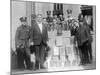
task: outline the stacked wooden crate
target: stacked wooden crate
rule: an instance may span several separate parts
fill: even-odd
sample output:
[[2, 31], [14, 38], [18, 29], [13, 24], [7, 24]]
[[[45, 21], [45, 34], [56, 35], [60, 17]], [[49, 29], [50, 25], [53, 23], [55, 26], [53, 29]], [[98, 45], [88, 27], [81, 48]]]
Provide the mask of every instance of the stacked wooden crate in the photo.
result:
[[[65, 45], [65, 54], [67, 57], [65, 62], [65, 66], [73, 66], [77, 64], [75, 63], [77, 60], [76, 61], [75, 48], [74, 48], [74, 37], [73, 36], [71, 36], [70, 31], [66, 31], [64, 32], [63, 37], [64, 38], [64, 45]], [[67, 35], [66, 35], [67, 34]], [[75, 61], [75, 62], [74, 61]]]
[[48, 62], [48, 68], [58, 68], [68, 66], [72, 64], [72, 62], [70, 62], [74, 59], [74, 55], [73, 52], [74, 54], [73, 50], [74, 52], [73, 47], [73, 43], [71, 43], [71, 36], [70, 31], [63, 31], [63, 34], [60, 36], [56, 36], [55, 32], [50, 33], [50, 37], [51, 37], [48, 44], [50, 45], [51, 48], [52, 46], [51, 50], [51, 54], [50, 58]]

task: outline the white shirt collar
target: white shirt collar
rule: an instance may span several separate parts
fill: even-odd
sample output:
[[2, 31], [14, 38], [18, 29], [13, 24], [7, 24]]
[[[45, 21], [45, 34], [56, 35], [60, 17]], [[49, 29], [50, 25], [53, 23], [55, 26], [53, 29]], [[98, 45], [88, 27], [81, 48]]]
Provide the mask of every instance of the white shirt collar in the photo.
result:
[[37, 22], [37, 23], [39, 27], [41, 32], [42, 32], [42, 23]]

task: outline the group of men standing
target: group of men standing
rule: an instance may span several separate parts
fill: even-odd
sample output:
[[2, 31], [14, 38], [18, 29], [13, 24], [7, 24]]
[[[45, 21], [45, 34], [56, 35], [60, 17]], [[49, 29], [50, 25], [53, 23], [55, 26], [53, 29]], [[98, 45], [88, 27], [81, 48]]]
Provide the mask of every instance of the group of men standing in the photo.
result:
[[[85, 15], [83, 16], [81, 12], [78, 16], [78, 20], [74, 19], [72, 16], [72, 10], [68, 9], [70, 10], [67, 10], [67, 14], [68, 14], [66, 19], [64, 18], [62, 14], [58, 16], [56, 15], [55, 14], [52, 20], [51, 19], [49, 14], [47, 18], [48, 26], [49, 28], [50, 26], [51, 30], [52, 30], [56, 29], [59, 34], [61, 32], [59, 31], [65, 30], [65, 31], [69, 30], [71, 32], [71, 36], [74, 36], [74, 39], [75, 45], [77, 41], [77, 47], [78, 49], [76, 51], [80, 58], [80, 65], [84, 65], [92, 63], [92, 48], [91, 44], [92, 46], [92, 40], [93, 42], [91, 31], [93, 30], [91, 29], [92, 23], [92, 18], [89, 18], [90, 15]], [[91, 20], [91, 23], [88, 22], [88, 20]]]
[[30, 58], [30, 54], [34, 52], [35, 52], [36, 59], [35, 62], [36, 60], [35, 65], [35, 70], [40, 68], [39, 67], [39, 65], [42, 70], [44, 67], [43, 65], [45, 56], [45, 47], [47, 46], [47, 42], [48, 38], [47, 29], [45, 24], [43, 24], [42, 19], [42, 15], [40, 14], [39, 13], [36, 17], [36, 22], [35, 20], [33, 24], [32, 22], [33, 26], [32, 24], [31, 27], [27, 25], [27, 17], [22, 17], [20, 18], [21, 24], [21, 26], [17, 28], [15, 39], [16, 48], [18, 63], [18, 68], [23, 70], [26, 69], [33, 69], [32, 64]]
[[[19, 69], [33, 69], [32, 64], [30, 58], [30, 53], [31, 55], [34, 51], [35, 53], [35, 57], [36, 55], [35, 61], [36, 59], [35, 66], [35, 70], [39, 69], [39, 67], [42, 69], [46, 68], [44, 66], [44, 65], [46, 49], [47, 45], [48, 37], [48, 30], [47, 26], [48, 27], [46, 23], [43, 23], [43, 18], [41, 14], [38, 14], [35, 19], [35, 20], [30, 27], [27, 23], [27, 17], [22, 17], [20, 18], [21, 24], [21, 26], [17, 28], [15, 39], [16, 51], [17, 52], [18, 66]], [[72, 32], [72, 36], [75, 36], [75, 38], [77, 42], [78, 46], [78, 50], [81, 61], [81, 65], [88, 64], [86, 63], [91, 63], [92, 61], [92, 47], [91, 49], [92, 37], [90, 31], [91, 31], [88, 24], [87, 23], [85, 19], [84, 19], [82, 14], [79, 14], [78, 21], [78, 25], [74, 26], [71, 26], [74, 28], [71, 30], [70, 28], [71, 33]], [[56, 17], [57, 19], [56, 15], [54, 19], [48, 17], [47, 20], [48, 23], [49, 21], [49, 20], [54, 22], [54, 24], [58, 24], [56, 22]], [[64, 21], [64, 18], [61, 16], [60, 20], [63, 21]], [[64, 26], [65, 30], [68, 29], [68, 26]], [[67, 25], [69, 25], [69, 20], [68, 23]], [[74, 21], [73, 19], [72, 21]]]
[[83, 65], [89, 64], [92, 63], [92, 45], [91, 47], [92, 44], [92, 39], [93, 41], [92, 37], [91, 32], [90, 24], [86, 22], [88, 20], [84, 17], [83, 16], [82, 14], [79, 14], [79, 27], [75, 34], [76, 39], [77, 39], [78, 48], [81, 60], [80, 64]]

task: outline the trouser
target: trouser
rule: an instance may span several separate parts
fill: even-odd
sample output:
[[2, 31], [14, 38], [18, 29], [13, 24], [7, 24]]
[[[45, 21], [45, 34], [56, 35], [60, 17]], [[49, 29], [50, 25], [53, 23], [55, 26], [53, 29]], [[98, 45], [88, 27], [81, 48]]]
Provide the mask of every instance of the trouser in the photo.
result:
[[84, 42], [81, 46], [78, 46], [79, 50], [80, 59], [81, 61], [80, 62], [81, 64], [85, 64], [87, 56], [86, 47], [87, 47]]
[[85, 57], [86, 61], [85, 59], [86, 63], [91, 63], [92, 61], [92, 50], [91, 43], [88, 41], [87, 41], [83, 44], [85, 44]]
[[39, 69], [39, 64], [40, 66], [40, 67], [44, 67], [45, 54], [45, 47], [43, 43], [39, 44], [41, 45], [35, 45], [32, 47], [31, 48], [31, 52], [35, 52], [36, 59], [35, 68], [38, 69]]
[[18, 63], [17, 61], [18, 65], [18, 68], [21, 69], [26, 69], [24, 68], [29, 69], [30, 69], [31, 66], [30, 63], [31, 65], [30, 61], [30, 57], [25, 50], [25, 48], [17, 48], [16, 53], [17, 51], [17, 59]]
[[81, 60], [81, 64], [84, 64], [89, 63], [88, 49], [87, 42], [88, 41], [84, 42], [81, 46], [78, 46], [80, 55]]
[[83, 61], [83, 55], [82, 50], [82, 46], [78, 46], [79, 50], [80, 62], [82, 65]]
[[92, 62], [92, 50], [91, 43], [88, 42], [87, 47], [88, 52], [89, 62]]
[[84, 64], [90, 63], [89, 62], [89, 57], [88, 53], [88, 49], [87, 42], [88, 44], [87, 40], [83, 45], [83, 51], [82, 49], [84, 56], [84, 61], [83, 59]]

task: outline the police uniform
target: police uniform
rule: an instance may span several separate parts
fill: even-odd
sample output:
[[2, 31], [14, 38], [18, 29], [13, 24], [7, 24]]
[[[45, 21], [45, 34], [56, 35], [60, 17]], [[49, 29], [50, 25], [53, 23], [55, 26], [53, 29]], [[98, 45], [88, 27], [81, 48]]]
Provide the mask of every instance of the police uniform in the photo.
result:
[[[16, 33], [15, 40], [16, 50], [17, 54], [18, 66], [19, 69], [26, 69], [24, 68], [30, 69], [30, 58], [29, 53], [30, 55], [29, 44], [29, 40], [30, 36], [29, 35], [30, 31], [30, 27], [27, 25], [22, 25], [18, 27]], [[26, 22], [27, 18], [25, 17], [21, 17], [20, 20], [22, 22]], [[24, 63], [25, 60], [25, 65]], [[25, 66], [26, 63], [26, 68]]]
[[47, 11], [47, 15], [46, 20], [48, 24], [48, 29], [51, 30], [52, 26], [53, 18], [49, 15], [51, 15], [51, 11]]
[[47, 11], [47, 15], [48, 15], [46, 19], [48, 23], [49, 23], [53, 22], [53, 18], [51, 16], [50, 18], [51, 12], [52, 11]]
[[72, 10], [70, 9], [69, 9], [65, 12], [67, 12], [68, 16], [65, 20], [65, 27], [64, 25], [65, 29], [66, 30], [70, 30], [72, 22], [72, 19], [75, 19], [71, 16], [69, 15], [72, 14]]

